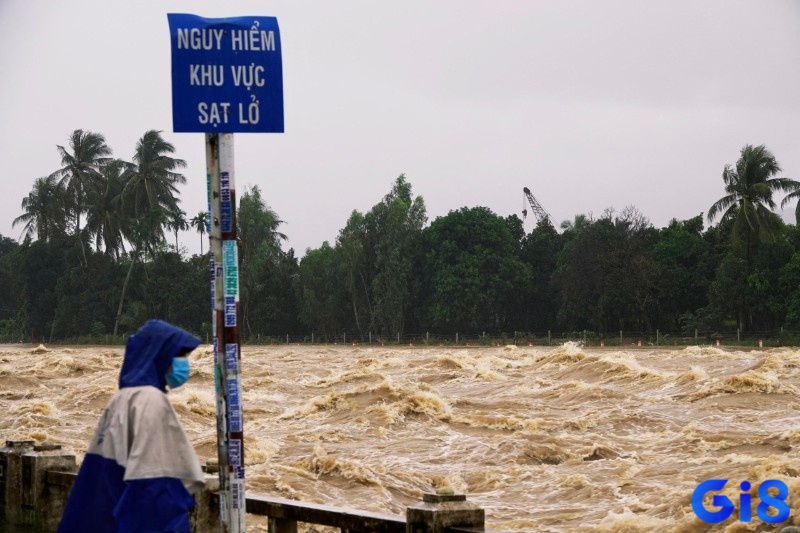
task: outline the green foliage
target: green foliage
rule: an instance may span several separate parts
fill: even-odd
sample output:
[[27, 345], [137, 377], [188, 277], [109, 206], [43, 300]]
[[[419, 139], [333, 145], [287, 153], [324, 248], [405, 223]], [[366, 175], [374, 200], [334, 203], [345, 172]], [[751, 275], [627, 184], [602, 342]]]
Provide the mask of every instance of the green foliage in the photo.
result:
[[364, 218], [366, 233], [366, 252], [370, 262], [371, 278], [371, 310], [370, 331], [387, 334], [403, 332], [405, 325], [404, 319], [410, 304], [410, 287], [413, 251], [416, 247], [426, 220], [426, 210], [422, 197], [413, 197], [410, 183], [407, 182], [404, 175], [400, 175], [395, 181], [391, 190], [380, 203], [376, 204]]
[[800, 328], [800, 252], [796, 251], [787, 263], [781, 267], [779, 274], [779, 289], [781, 293], [785, 295], [786, 315], [785, 322], [788, 327], [797, 329]]
[[602, 333], [624, 329], [643, 331], [655, 329], [653, 312], [657, 299], [657, 283], [660, 272], [652, 256], [652, 246], [658, 235], [648, 221], [636, 209], [627, 209], [619, 216], [608, 210], [600, 220], [587, 222], [581, 229], [572, 231], [560, 254], [554, 280], [562, 298], [557, 318], [570, 328], [585, 326]]
[[[334, 250], [324, 250], [320, 257], [312, 257], [303, 270], [299, 290], [302, 297], [303, 318], [313, 330], [329, 332], [332, 326], [356, 331], [360, 340], [371, 334], [392, 336], [405, 330], [407, 317], [413, 314], [413, 298], [418, 285], [413, 277], [417, 248], [426, 216], [424, 201], [420, 196], [413, 197], [412, 188], [403, 174], [395, 180], [389, 193], [366, 214], [354, 210], [339, 235]], [[323, 285], [311, 281], [308, 274], [324, 262], [335, 272], [339, 286], [327, 281]], [[310, 304], [317, 301], [346, 303], [350, 316], [346, 319], [333, 309], [322, 312], [311, 311]], [[334, 274], [327, 272], [322, 275], [326, 280]]]
[[703, 223], [702, 214], [685, 221], [672, 220], [668, 227], [663, 229], [653, 247], [653, 259], [660, 273], [657, 285], [657, 297], [662, 327], [675, 331], [680, 328], [682, 314], [689, 310], [696, 310], [705, 305], [709, 286], [714, 277], [715, 260], [703, 239], [702, 233]]
[[530, 268], [518, 258], [515, 239], [505, 221], [483, 206], [452, 211], [447, 216], [438, 218], [424, 231], [425, 263], [425, 285], [427, 317], [431, 327], [443, 331], [474, 331], [478, 330], [503, 331], [512, 323], [513, 316], [508, 313], [514, 308], [507, 305], [520, 295], [518, 288], [531, 276]]
[[520, 257], [524, 263], [530, 267], [531, 273], [526, 282], [518, 286], [519, 296], [517, 306], [512, 312], [517, 319], [514, 326], [514, 330], [533, 330], [537, 328], [551, 329], [556, 327], [556, 317], [557, 309], [554, 304], [557, 300], [557, 293], [552, 280], [557, 265], [557, 261], [563, 245], [563, 240], [548, 219], [539, 222], [531, 232], [522, 239]]
[[308, 250], [299, 265], [298, 295], [299, 318], [306, 330], [315, 332], [318, 338], [333, 338], [346, 328], [348, 316], [346, 311], [348, 304], [348, 291], [342, 280], [342, 251], [333, 249], [326, 240], [320, 248]]
[[295, 293], [298, 265], [292, 249], [285, 254], [280, 246], [287, 237], [276, 230], [283, 223], [263, 199], [260, 188], [256, 186], [242, 195], [237, 216], [240, 260], [240, 298], [243, 324], [247, 335], [252, 338], [297, 332], [297, 307]]
[[101, 321], [96, 321], [91, 324], [90, 329], [90, 333], [95, 336], [103, 336], [106, 332], [106, 327]]
[[[702, 214], [657, 230], [633, 207], [618, 214], [609, 208], [599, 219], [580, 214], [560, 225], [561, 233], [545, 218], [527, 236], [517, 215], [501, 217], [484, 207], [464, 207], [427, 223], [425, 204], [403, 174], [394, 180], [388, 193], [366, 212], [352, 211], [334, 243], [307, 250], [301, 261], [283, 247], [282, 222], [255, 187], [241, 195], [236, 216], [239, 242], [241, 319], [244, 339], [283, 343], [287, 334], [332, 341], [381, 342], [428, 342], [406, 332], [438, 330], [440, 342], [454, 342], [454, 332], [478, 345], [513, 341], [502, 332], [553, 332], [573, 331], [571, 338], [614, 342], [620, 330], [638, 331], [637, 338], [670, 340], [669, 332], [712, 340], [733, 333], [800, 328], [800, 228], [784, 225], [773, 212], [775, 192], [789, 192], [782, 202], [800, 197], [800, 183], [776, 176], [781, 169], [767, 148], [747, 145], [735, 166], [724, 167], [725, 196], [710, 207], [709, 222], [719, 215], [719, 224], [705, 228]], [[201, 211], [188, 222], [176, 191], [186, 178], [176, 172], [185, 162], [172, 157], [174, 148], [154, 129], [139, 138], [131, 163], [113, 159], [102, 135], [75, 129], [67, 147], [57, 146], [63, 166], [49, 176], [37, 179], [13, 225], [22, 225], [23, 244], [0, 236], [0, 335], [7, 339], [121, 341], [150, 317], [164, 318], [204, 337], [210, 336], [209, 258], [205, 255], [183, 258], [177, 234], [191, 226], [200, 233], [201, 245], [208, 230], [208, 213]], [[169, 231], [176, 236], [174, 246], [165, 241]]]

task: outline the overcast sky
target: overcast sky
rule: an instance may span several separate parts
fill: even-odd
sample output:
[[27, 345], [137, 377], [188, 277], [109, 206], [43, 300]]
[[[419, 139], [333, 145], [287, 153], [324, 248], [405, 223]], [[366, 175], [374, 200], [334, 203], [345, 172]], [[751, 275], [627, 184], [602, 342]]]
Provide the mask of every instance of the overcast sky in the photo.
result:
[[[395, 177], [404, 172], [416, 194], [424, 197], [430, 221], [460, 207], [487, 206], [499, 215], [522, 214], [524, 186], [528, 186], [556, 225], [581, 213], [599, 216], [607, 208], [637, 207], [657, 228], [704, 213], [723, 193], [723, 166], [735, 162], [744, 144], [764, 144], [777, 156], [786, 177], [800, 180], [800, 0], [662, 0], [420, 1], [328, 0], [242, 1], [0, 0], [0, 159], [3, 176], [0, 234], [18, 239], [22, 226], [11, 227], [34, 180], [61, 167], [56, 145], [64, 145], [75, 128], [102, 133], [117, 157], [130, 161], [137, 139], [148, 129], [159, 129], [188, 165], [180, 204], [190, 217], [206, 207], [204, 135], [172, 132], [170, 42], [167, 13], [192, 13], [203, 17], [276, 16], [280, 25], [284, 78], [285, 134], [235, 134], [236, 194], [256, 185], [285, 224], [281, 228], [298, 254], [334, 240], [353, 209], [366, 212], [388, 192]], [[191, 253], [199, 252], [200, 236], [192, 231], [180, 237]], [[530, 214], [524, 225], [529, 232], [536, 221]], [[784, 216], [793, 221], [793, 204]]]

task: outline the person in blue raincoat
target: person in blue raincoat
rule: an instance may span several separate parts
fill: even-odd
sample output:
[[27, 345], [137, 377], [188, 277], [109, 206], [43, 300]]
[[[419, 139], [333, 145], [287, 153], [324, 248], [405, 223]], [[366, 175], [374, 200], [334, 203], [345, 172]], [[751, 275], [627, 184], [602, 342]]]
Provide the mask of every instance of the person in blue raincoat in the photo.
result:
[[200, 340], [182, 329], [160, 320], [148, 320], [127, 342], [119, 380], [119, 389], [109, 402], [97, 426], [71, 492], [58, 529], [59, 533], [101, 533], [190, 532], [189, 512], [195, 504], [191, 493], [203, 487], [204, 477], [199, 461], [166, 394], [167, 390], [180, 386], [189, 378], [189, 364], [186, 355], [200, 345]]

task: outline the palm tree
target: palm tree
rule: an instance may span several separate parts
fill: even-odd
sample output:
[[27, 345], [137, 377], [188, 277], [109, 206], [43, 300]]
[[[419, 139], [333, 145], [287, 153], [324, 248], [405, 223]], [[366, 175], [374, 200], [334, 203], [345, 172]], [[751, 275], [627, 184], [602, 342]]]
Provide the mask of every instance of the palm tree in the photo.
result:
[[166, 215], [166, 227], [175, 233], [175, 247], [176, 253], [179, 253], [179, 248], [178, 235], [179, 231], [185, 231], [189, 229], [189, 224], [185, 217], [187, 213], [176, 206], [168, 211]]
[[190, 225], [194, 228], [200, 233], [201, 237], [201, 250], [200, 255], [203, 255], [203, 235], [207, 232], [208, 228], [208, 213], [206, 210], [198, 212], [197, 216], [193, 217], [190, 221]]
[[89, 233], [95, 237], [95, 243], [97, 250], [103, 248], [105, 254], [118, 258], [120, 250], [124, 251], [123, 235], [122, 231], [125, 215], [123, 211], [122, 194], [124, 183], [122, 175], [127, 164], [122, 161], [114, 160], [102, 167], [100, 177], [87, 188], [86, 201], [87, 215], [86, 228]]
[[[100, 167], [109, 161], [112, 152], [106, 143], [104, 136], [100, 134], [78, 129], [73, 131], [69, 139], [69, 146], [71, 152], [63, 146], [57, 145], [61, 160], [62, 167], [50, 175], [59, 180], [59, 186], [65, 189], [70, 200], [70, 207], [75, 229], [74, 234], [81, 238], [81, 224], [80, 218], [85, 210], [85, 191], [91, 182], [99, 178], [100, 172]], [[81, 239], [81, 250], [85, 261], [85, 250]]]
[[574, 216], [574, 221], [566, 220], [562, 221], [560, 225], [560, 229], [564, 232], [579, 231], [588, 227], [592, 223], [591, 215], [588, 216], [584, 214], [578, 214]]
[[798, 200], [798, 202], [795, 208], [795, 220], [797, 225], [800, 226], [800, 182], [786, 178], [787, 184], [786, 190], [792, 190], [781, 202], [780, 207], [784, 208], [786, 204], [790, 203], [791, 201]]
[[125, 182], [122, 195], [123, 208], [126, 216], [122, 231], [125, 238], [131, 245], [129, 269], [123, 284], [114, 327], [114, 335], [117, 332], [127, 288], [133, 267], [142, 254], [153, 254], [158, 246], [163, 243], [164, 237], [163, 230], [167, 223], [168, 213], [178, 210], [177, 185], [186, 183], [186, 178], [174, 170], [187, 166], [184, 160], [172, 158], [169, 154], [175, 153], [174, 146], [163, 139], [161, 131], [149, 130], [138, 140], [132, 161], [126, 167], [122, 177]]
[[186, 177], [174, 171], [187, 165], [184, 160], [172, 158], [169, 154], [174, 153], [174, 146], [163, 139], [160, 131], [149, 130], [141, 137], [137, 143], [132, 163], [126, 173], [126, 179], [127, 183], [125, 187], [126, 202], [131, 208], [134, 215], [139, 216], [150, 210], [160, 208], [166, 212], [177, 207], [177, 185], [186, 184]]
[[709, 210], [707, 217], [710, 223], [720, 213], [720, 223], [733, 221], [732, 238], [735, 244], [744, 239], [747, 260], [749, 265], [753, 247], [759, 242], [770, 242], [774, 240], [783, 224], [779, 216], [772, 211], [777, 206], [771, 197], [775, 191], [793, 190], [793, 180], [773, 177], [782, 171], [773, 154], [763, 145], [758, 146], [746, 145], [741, 149], [741, 154], [735, 166], [726, 165], [722, 174], [726, 195], [713, 204]]
[[12, 227], [24, 222], [22, 236], [29, 237], [35, 233], [38, 240], [47, 241], [58, 231], [64, 231], [67, 216], [64, 210], [64, 191], [60, 186], [55, 177], [51, 176], [41, 177], [35, 180], [32, 190], [22, 201], [21, 206], [23, 214], [13, 220]]

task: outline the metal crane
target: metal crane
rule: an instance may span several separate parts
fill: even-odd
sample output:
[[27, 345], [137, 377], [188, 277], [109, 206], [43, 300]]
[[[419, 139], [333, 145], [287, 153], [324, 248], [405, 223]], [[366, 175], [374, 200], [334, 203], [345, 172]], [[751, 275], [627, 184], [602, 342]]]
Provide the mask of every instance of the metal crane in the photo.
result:
[[[533, 196], [529, 188], [525, 187], [522, 189], [527, 200], [530, 205], [533, 212], [537, 219], [537, 221], [542, 222], [546, 220], [550, 221], [550, 216], [547, 212], [539, 203]], [[524, 206], [524, 199], [523, 202], [523, 208], [522, 212], [523, 216], [523, 221], [527, 216], [527, 210]]]

